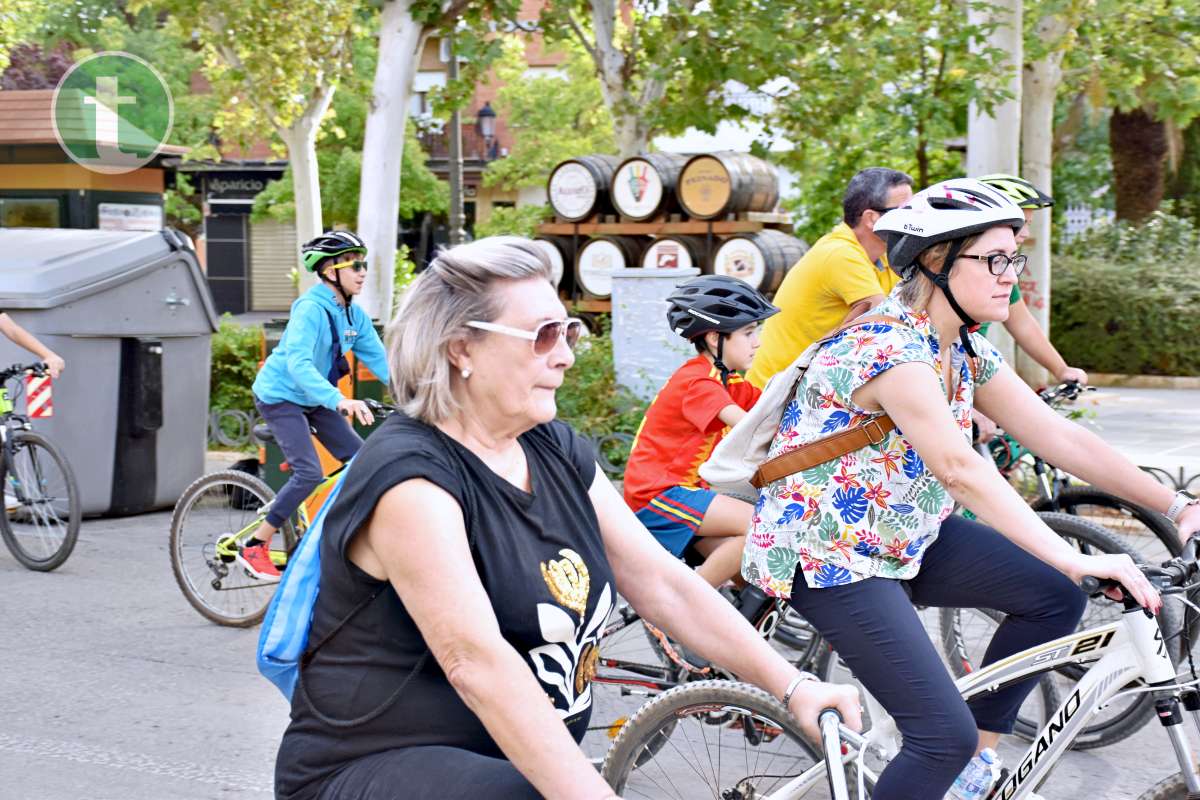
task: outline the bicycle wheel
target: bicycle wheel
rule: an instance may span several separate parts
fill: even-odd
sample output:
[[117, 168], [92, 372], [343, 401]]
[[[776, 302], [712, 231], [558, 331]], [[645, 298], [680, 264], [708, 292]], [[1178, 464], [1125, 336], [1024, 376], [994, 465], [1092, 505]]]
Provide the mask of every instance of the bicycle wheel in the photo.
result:
[[4, 489], [6, 512], [1, 516], [0, 533], [13, 555], [23, 566], [36, 571], [50, 571], [62, 565], [72, 552], [77, 540], [81, 519], [81, 503], [75, 478], [69, 464], [56, 446], [39, 434], [29, 431], [12, 431], [12, 464], [0, 464], [0, 484]]
[[820, 657], [823, 640], [820, 635], [799, 612], [788, 606], [772, 637], [773, 641], [790, 648], [791, 652], [784, 652], [785, 656], [801, 670], [812, 672], [817, 672], [817, 664]]
[[1149, 563], [1159, 563], [1180, 554], [1183, 548], [1175, 527], [1166, 517], [1151, 510], [1090, 486], [1070, 486], [1060, 490], [1055, 500], [1040, 500], [1032, 506], [1037, 511], [1060, 512], [1085, 519], [1105, 529], [1112, 537], [1143, 557]]
[[1183, 774], [1180, 772], [1166, 778], [1156, 784], [1139, 797], [1139, 800], [1185, 800], [1189, 795]]
[[814, 746], [805, 738], [796, 722], [776, 699], [756, 687], [730, 681], [699, 681], [672, 689], [644, 705], [626, 724], [606, 757], [601, 772], [617, 794], [625, 798], [700, 797], [727, 798], [756, 797], [776, 789], [822, 760]]
[[[236, 627], [249, 627], [261, 622], [278, 582], [264, 582], [251, 576], [235, 562], [234, 554], [237, 545], [249, 535], [263, 518], [263, 508], [274, 498], [274, 493], [264, 482], [245, 472], [226, 470], [205, 475], [191, 484], [179, 499], [172, 514], [169, 546], [172, 569], [177, 583], [189, 603], [203, 616], [218, 624]], [[290, 520], [278, 532], [274, 547], [283, 546], [283, 552], [290, 553], [297, 539]]]
[[[955, 676], [962, 676], [977, 668], [993, 632], [1003, 618], [1002, 613], [983, 611], [965, 612], [959, 609], [941, 609], [940, 620], [944, 652]], [[1115, 700], [1097, 714], [1073, 742], [1073, 749], [1089, 749], [1114, 743], [1128, 737], [1146, 723], [1153, 714], [1153, 700], [1149, 694], [1137, 694]], [[1059, 513], [1041, 512], [1040, 516], [1049, 527], [1084, 553], [1127, 553], [1137, 561], [1145, 561], [1142, 557], [1111, 537], [1104, 529], [1081, 518]], [[1083, 629], [1118, 621], [1122, 612], [1121, 606], [1105, 598], [1092, 598], [1079, 625]], [[1044, 676], [1041, 683], [1053, 682], [1056, 696], [1061, 697], [1064, 689], [1077, 682], [1087, 669], [1088, 665], [1068, 665]], [[1169, 636], [1180, 627], [1180, 615], [1174, 604], [1164, 604], [1158, 620]], [[1037, 721], [1019, 715], [1015, 732], [1029, 739], [1041, 727]]]

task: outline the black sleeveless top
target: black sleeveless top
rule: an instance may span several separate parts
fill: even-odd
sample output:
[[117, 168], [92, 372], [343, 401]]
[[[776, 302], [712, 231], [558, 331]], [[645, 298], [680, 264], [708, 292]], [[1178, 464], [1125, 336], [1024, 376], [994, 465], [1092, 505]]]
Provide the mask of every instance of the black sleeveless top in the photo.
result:
[[[537, 426], [519, 437], [530, 470], [532, 493], [525, 493], [496, 474], [470, 451], [435, 428], [395, 413], [366, 441], [349, 470], [342, 491], [329, 512], [323, 534], [320, 592], [314, 609], [310, 645], [319, 641], [376, 589], [381, 591], [319, 650], [302, 672], [303, 686], [293, 694], [292, 720], [281, 742], [276, 765], [276, 795], [282, 800], [307, 800], [318, 795], [322, 782], [352, 760], [390, 749], [427, 745], [455, 746], [493, 757], [504, 757], [475, 714], [463, 703], [427, 649], [424, 639], [392, 587], [369, 576], [346, 558], [348, 543], [370, 517], [381, 495], [400, 482], [419, 477], [430, 481], [452, 494], [461, 506], [476, 565], [506, 640], [523, 656], [577, 741], [584, 736], [591, 710], [590, 682], [595, 670], [599, 632], [617, 596], [588, 491], [596, 471], [592, 446], [559, 421]], [[379, 709], [409, 676], [401, 695], [377, 718], [346, 729], [319, 720], [309, 703], [328, 718], [344, 722]]]

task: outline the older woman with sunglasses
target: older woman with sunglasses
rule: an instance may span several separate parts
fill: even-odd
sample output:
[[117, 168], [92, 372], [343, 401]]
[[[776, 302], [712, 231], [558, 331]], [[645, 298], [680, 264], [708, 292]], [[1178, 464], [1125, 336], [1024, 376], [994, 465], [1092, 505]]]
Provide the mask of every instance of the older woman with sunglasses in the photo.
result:
[[382, 342], [367, 313], [351, 302], [362, 290], [366, 274], [366, 246], [362, 239], [350, 231], [329, 231], [302, 245], [301, 258], [306, 269], [317, 274], [320, 281], [292, 304], [286, 330], [258, 373], [252, 387], [257, 409], [272, 432], [290, 467], [291, 475], [276, 496], [263, 522], [241, 549], [237, 557], [240, 566], [260, 581], [277, 581], [281, 575], [268, 554], [274, 534], [321, 481], [324, 475], [312, 439], [312, 431], [335, 458], [346, 462], [361, 446], [363, 441], [343, 417], [352, 417], [369, 426], [374, 418], [364, 402], [343, 397], [336, 384], [349, 370], [345, 354], [352, 351], [381, 381], [388, 382], [388, 366]]
[[577, 745], [589, 723], [599, 633], [620, 592], [639, 613], [693, 650], [780, 697], [811, 730], [820, 707], [835, 706], [856, 726], [859, 712], [855, 690], [808, 681], [762, 640], [730, 604], [650, 536], [597, 466], [592, 448], [556, 416], [555, 394], [572, 363], [582, 324], [568, 317], [551, 281], [551, 269], [541, 252], [525, 239], [497, 237], [445, 250], [411, 286], [393, 323], [389, 345], [393, 396], [404, 413], [393, 415], [373, 434], [349, 469], [344, 490], [329, 513], [322, 543], [322, 576], [311, 636], [324, 644], [304, 669], [276, 765], [277, 796], [289, 800], [353, 798], [610, 798], [614, 796]]

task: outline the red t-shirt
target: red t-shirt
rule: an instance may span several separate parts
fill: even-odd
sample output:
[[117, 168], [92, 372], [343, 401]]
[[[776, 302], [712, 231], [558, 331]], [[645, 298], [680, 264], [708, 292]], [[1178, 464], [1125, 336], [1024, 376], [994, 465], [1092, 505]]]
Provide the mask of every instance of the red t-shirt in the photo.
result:
[[649, 407], [637, 434], [625, 472], [623, 486], [625, 502], [635, 511], [642, 509], [655, 497], [673, 486], [708, 488], [698, 474], [699, 466], [705, 462], [728, 427], [717, 417], [721, 410], [732, 403], [748, 411], [761, 395], [761, 390], [746, 381], [737, 373], [730, 373], [728, 388], [722, 385], [719, 371], [702, 355], [698, 355], [681, 366], [660, 390]]

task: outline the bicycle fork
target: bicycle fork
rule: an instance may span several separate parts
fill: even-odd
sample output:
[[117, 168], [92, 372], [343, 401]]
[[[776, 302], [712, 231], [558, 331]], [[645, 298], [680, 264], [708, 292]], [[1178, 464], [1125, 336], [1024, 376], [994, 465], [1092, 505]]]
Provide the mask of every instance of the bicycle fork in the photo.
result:
[[1200, 798], [1200, 779], [1192, 753], [1192, 743], [1184, 726], [1181, 710], [1181, 697], [1185, 709], [1190, 712], [1194, 730], [1200, 731], [1200, 694], [1194, 686], [1179, 692], [1174, 666], [1167, 654], [1166, 642], [1159, 623], [1147, 612], [1134, 606], [1127, 597], [1125, 615], [1136, 634], [1140, 630], [1143, 641], [1153, 641], [1158, 645], [1154, 653], [1138, 651], [1138, 656], [1149, 685], [1164, 687], [1155, 694], [1155, 712], [1171, 743], [1190, 798]]

